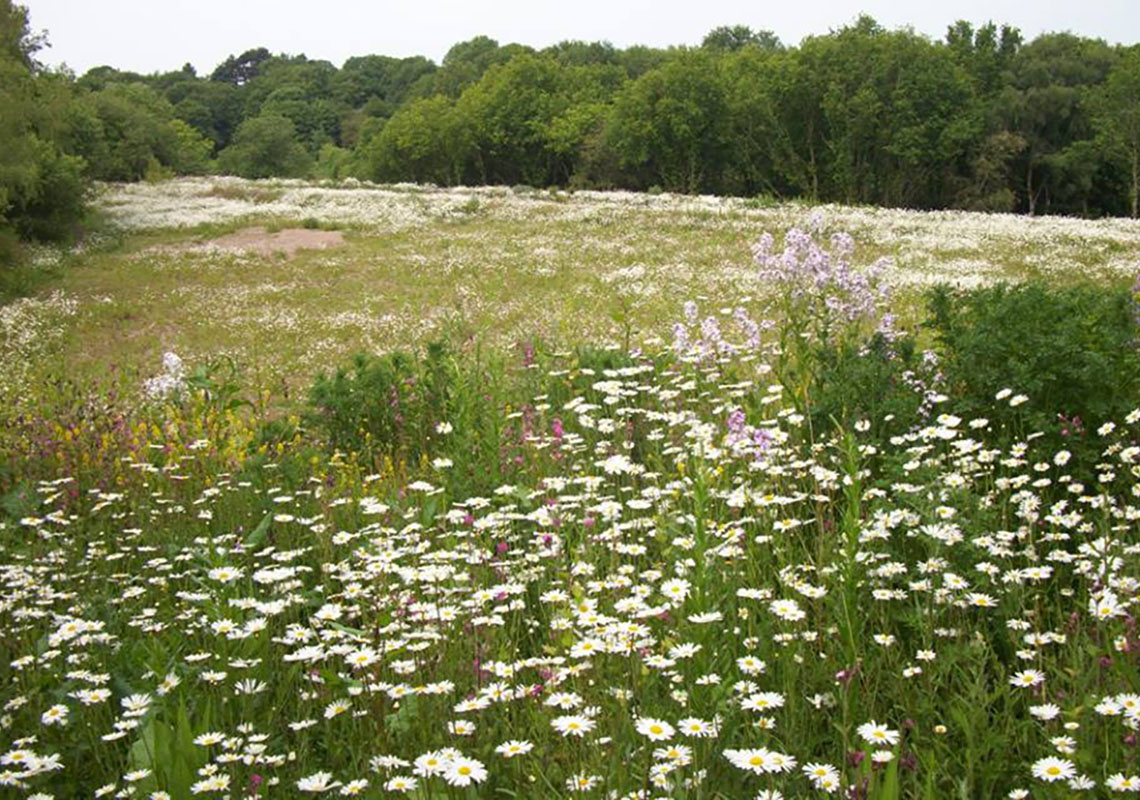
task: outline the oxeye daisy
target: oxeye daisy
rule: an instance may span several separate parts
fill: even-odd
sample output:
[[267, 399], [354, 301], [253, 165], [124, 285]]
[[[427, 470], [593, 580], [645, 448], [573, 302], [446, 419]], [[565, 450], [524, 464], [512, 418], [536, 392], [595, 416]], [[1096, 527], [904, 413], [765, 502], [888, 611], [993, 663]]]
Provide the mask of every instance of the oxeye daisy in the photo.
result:
[[678, 721], [678, 727], [683, 736], [695, 738], [711, 738], [717, 735], [716, 727], [713, 724], [701, 719], [695, 718], [685, 718]]
[[794, 599], [782, 599], [773, 601], [769, 607], [771, 613], [783, 620], [788, 621], [799, 621], [805, 618], [806, 614]]
[[418, 775], [422, 777], [429, 777], [442, 775], [447, 765], [447, 761], [440, 752], [428, 752], [415, 759], [413, 766], [413, 771]]
[[637, 720], [635, 727], [636, 731], [653, 741], [667, 741], [674, 736], [675, 731], [672, 725], [664, 721], [651, 718], [642, 718]]
[[1126, 776], [1121, 773], [1115, 773], [1106, 780], [1105, 784], [1110, 790], [1118, 792], [1136, 793], [1140, 792], [1140, 777], [1134, 776]]
[[752, 656], [746, 656], [737, 659], [737, 665], [742, 672], [747, 675], [755, 675], [762, 674], [766, 668], [765, 662]]
[[1044, 682], [1045, 678], [1043, 673], [1034, 669], [1029, 669], [1015, 673], [1009, 680], [1010, 684], [1016, 687], [1029, 688], [1038, 686]]
[[584, 737], [586, 733], [592, 731], [596, 726], [596, 722], [588, 717], [577, 715], [565, 715], [553, 719], [551, 723], [555, 730], [565, 736]]
[[734, 766], [758, 774], [763, 774], [781, 770], [780, 760], [773, 758], [773, 754], [765, 748], [755, 748], [743, 750], [725, 750], [724, 755]]
[[899, 740], [899, 732], [888, 728], [873, 721], [860, 725], [857, 731], [861, 738], [870, 744], [876, 746], [882, 746], [884, 745], [893, 746], [897, 744]]
[[401, 792], [401, 793], [414, 791], [417, 787], [417, 782], [415, 778], [408, 776], [395, 776], [387, 781], [384, 785], [385, 791], [392, 792]]
[[49, 726], [56, 725], [67, 725], [69, 710], [66, 705], [58, 704], [50, 707], [41, 715], [41, 719], [42, 723]]
[[333, 774], [326, 772], [318, 772], [309, 776], [299, 779], [296, 784], [298, 790], [303, 792], [312, 793], [320, 793], [328, 791], [339, 786], [339, 782], [333, 780]]
[[460, 736], [470, 736], [474, 734], [476, 729], [476, 724], [468, 720], [457, 720], [448, 723], [448, 729], [450, 733]]
[[599, 777], [594, 775], [579, 774], [571, 776], [566, 779], [565, 785], [568, 790], [574, 792], [586, 792], [592, 790], [599, 782]]
[[367, 789], [370, 782], [366, 779], [358, 779], [347, 783], [340, 788], [339, 794], [343, 796], [357, 796], [362, 795]]
[[1076, 775], [1075, 765], [1070, 760], [1054, 757], [1045, 757], [1037, 761], [1032, 765], [1031, 772], [1034, 777], [1047, 782], [1053, 782], [1070, 778]]
[[530, 753], [533, 749], [533, 744], [528, 741], [511, 740], [498, 745], [495, 749], [496, 752], [504, 757], [509, 758]]
[[746, 710], [759, 711], [768, 711], [782, 707], [786, 703], [782, 694], [774, 692], [760, 692], [748, 696], [741, 703], [741, 707]]
[[488, 774], [482, 763], [476, 760], [461, 756], [452, 760], [444, 772], [442, 777], [452, 786], [463, 787], [479, 783], [486, 779]]

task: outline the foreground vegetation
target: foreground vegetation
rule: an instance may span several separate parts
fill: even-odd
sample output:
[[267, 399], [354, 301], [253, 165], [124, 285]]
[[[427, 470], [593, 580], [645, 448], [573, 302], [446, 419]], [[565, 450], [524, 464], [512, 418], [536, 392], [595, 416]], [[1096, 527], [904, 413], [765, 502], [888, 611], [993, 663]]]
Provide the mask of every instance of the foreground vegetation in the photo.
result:
[[28, 797], [228, 797], [297, 796], [751, 798], [810, 796], [890, 798], [1107, 796], [1135, 790], [1140, 675], [1135, 617], [1140, 546], [1140, 360], [1133, 279], [1105, 272], [1096, 283], [1025, 273], [1017, 284], [945, 286], [895, 298], [877, 245], [864, 249], [819, 213], [797, 228], [765, 235], [713, 300], [661, 301], [662, 337], [633, 330], [607, 347], [534, 336], [504, 348], [462, 336], [323, 368], [304, 390], [277, 400], [228, 359], [167, 355], [160, 374], [108, 384], [27, 381], [24, 405], [1, 426], [0, 626], [10, 657], [0, 661], [1, 782]]

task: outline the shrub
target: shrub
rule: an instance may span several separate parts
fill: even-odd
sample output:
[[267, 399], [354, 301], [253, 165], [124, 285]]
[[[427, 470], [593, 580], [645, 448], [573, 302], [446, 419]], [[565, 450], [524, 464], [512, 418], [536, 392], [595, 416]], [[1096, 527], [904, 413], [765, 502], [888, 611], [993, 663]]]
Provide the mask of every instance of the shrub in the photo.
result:
[[[965, 291], [939, 287], [929, 293], [926, 326], [933, 331], [942, 354], [948, 393], [958, 412], [1022, 426], [1022, 432], [1043, 431], [1050, 435], [1071, 436], [1127, 414], [1140, 401], [1140, 352], [1130, 293], [1125, 289], [1080, 284], [1060, 288], [1036, 282], [1013, 286], [1001, 285]], [[994, 403], [995, 396], [1004, 389], [1029, 396], [1025, 404]]]
[[929, 352], [918, 352], [913, 338], [900, 336], [894, 337], [879, 330], [863, 342], [848, 342], [835, 346], [818, 348], [814, 357], [818, 364], [812, 388], [809, 409], [815, 435], [826, 434], [835, 424], [846, 430], [862, 420], [870, 425], [870, 435], [881, 441], [925, 421], [931, 410], [929, 398], [938, 382], [937, 363]]
[[339, 181], [349, 176], [351, 163], [353, 154], [351, 150], [338, 147], [330, 143], [326, 143], [320, 148], [314, 169], [314, 173], [317, 178], [328, 180]]
[[309, 393], [309, 423], [323, 433], [334, 448], [358, 453], [371, 460], [383, 457], [416, 461], [426, 453], [426, 447], [436, 424], [447, 420], [454, 370], [450, 364], [446, 345], [433, 342], [423, 360], [402, 351], [380, 356], [357, 354], [347, 368], [339, 368], [331, 376], [323, 373], [318, 376]]
[[34, 169], [37, 175], [35, 187], [17, 200], [7, 212], [12, 224], [23, 238], [60, 241], [70, 239], [83, 216], [89, 189], [82, 159], [62, 153], [51, 143], [36, 139], [34, 145]]

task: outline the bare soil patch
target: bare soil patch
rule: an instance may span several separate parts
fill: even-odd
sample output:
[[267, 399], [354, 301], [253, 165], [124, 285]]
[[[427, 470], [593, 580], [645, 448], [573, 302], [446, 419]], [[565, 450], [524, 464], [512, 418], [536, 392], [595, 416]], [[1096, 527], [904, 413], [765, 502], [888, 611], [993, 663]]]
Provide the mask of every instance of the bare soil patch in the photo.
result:
[[271, 233], [264, 227], [258, 226], [243, 229], [210, 241], [206, 246], [218, 249], [250, 252], [270, 256], [280, 252], [291, 258], [297, 251], [307, 249], [325, 249], [341, 246], [344, 242], [343, 232], [300, 228], [285, 229]]

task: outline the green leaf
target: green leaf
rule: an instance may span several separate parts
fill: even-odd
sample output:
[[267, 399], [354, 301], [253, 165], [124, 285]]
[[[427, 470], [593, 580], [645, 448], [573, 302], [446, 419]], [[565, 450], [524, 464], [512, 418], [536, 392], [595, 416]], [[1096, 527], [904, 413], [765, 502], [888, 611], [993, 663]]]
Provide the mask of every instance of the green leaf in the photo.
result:
[[359, 637], [365, 637], [366, 633], [362, 630], [346, 626], [339, 623], [330, 621], [326, 624], [335, 629]]
[[128, 761], [129, 771], [144, 770], [149, 770], [151, 774], [133, 785], [139, 793], [143, 796], [159, 789], [156, 771], [160, 763], [160, 755], [158, 751], [159, 740], [160, 736], [158, 732], [159, 724], [152, 715], [140, 731], [138, 737], [133, 743], [129, 752]]
[[900, 797], [899, 790], [898, 758], [894, 758], [888, 765], [884, 776], [881, 790], [878, 796], [878, 800], [896, 800]]
[[272, 513], [267, 513], [258, 525], [250, 532], [245, 541], [246, 546], [252, 548], [260, 547], [266, 541], [272, 521]]

